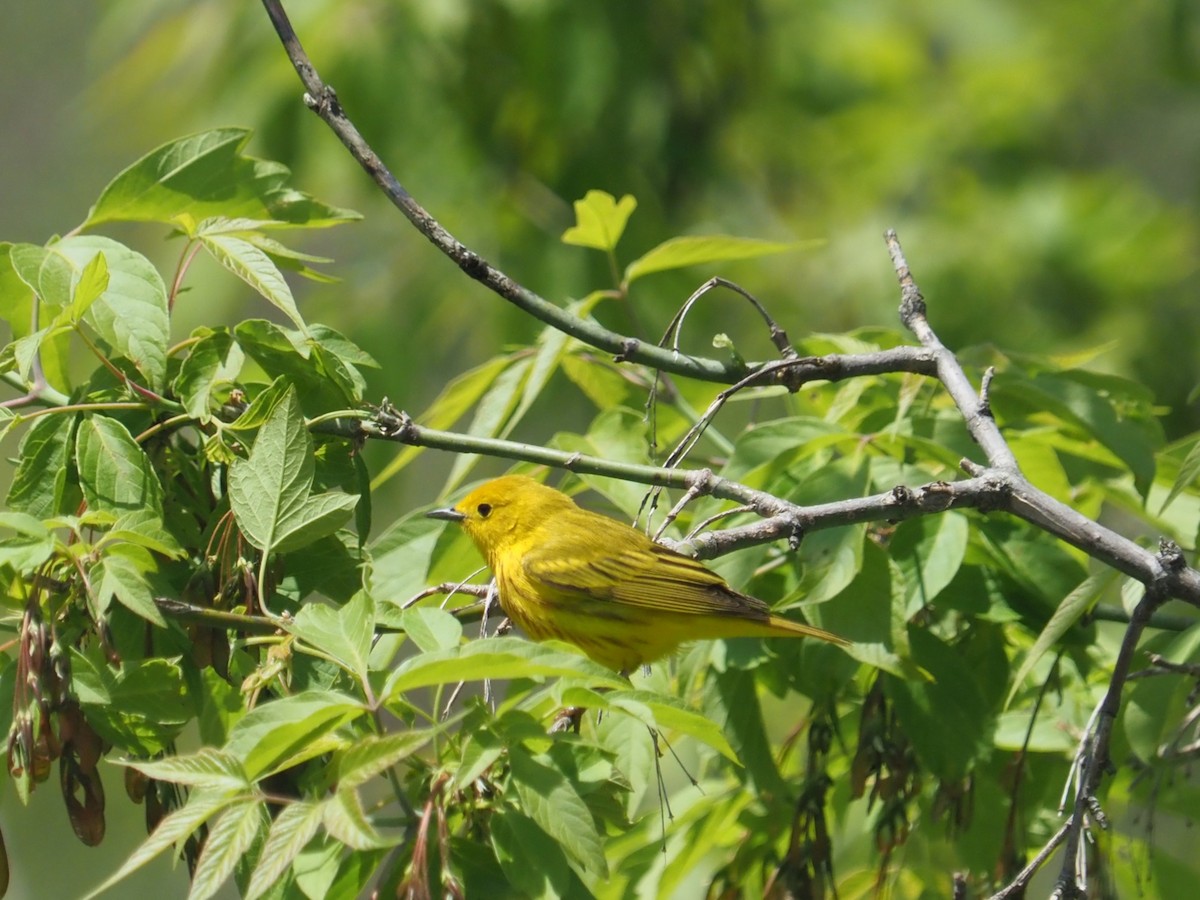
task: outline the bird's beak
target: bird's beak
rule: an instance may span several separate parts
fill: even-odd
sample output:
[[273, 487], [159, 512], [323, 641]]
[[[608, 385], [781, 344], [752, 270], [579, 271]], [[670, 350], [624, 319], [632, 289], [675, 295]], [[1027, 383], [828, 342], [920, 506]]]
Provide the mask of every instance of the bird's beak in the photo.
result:
[[465, 514], [452, 507], [434, 509], [426, 513], [426, 517], [430, 518], [456, 522], [461, 522], [467, 518]]

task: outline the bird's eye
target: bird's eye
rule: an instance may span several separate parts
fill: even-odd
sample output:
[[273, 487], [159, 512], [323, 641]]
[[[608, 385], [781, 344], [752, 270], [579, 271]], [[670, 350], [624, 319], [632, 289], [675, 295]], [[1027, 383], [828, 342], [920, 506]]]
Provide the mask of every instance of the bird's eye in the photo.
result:
[[481, 518], [486, 518], [492, 510], [492, 506], [486, 503], [482, 503], [477, 506], [477, 511]]

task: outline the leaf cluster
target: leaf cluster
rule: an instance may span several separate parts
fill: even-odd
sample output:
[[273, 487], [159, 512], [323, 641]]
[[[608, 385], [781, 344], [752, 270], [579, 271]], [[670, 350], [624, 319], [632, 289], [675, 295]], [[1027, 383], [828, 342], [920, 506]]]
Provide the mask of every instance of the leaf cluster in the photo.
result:
[[[152, 834], [95, 892], [169, 850], [187, 858], [194, 897], [210, 897], [232, 877], [247, 897], [353, 897], [369, 889], [427, 895], [603, 896], [674, 893], [702, 883], [717, 892], [849, 895], [885, 881], [904, 896], [944, 893], [949, 868], [971, 871], [979, 889], [1008, 880], [1051, 828], [1050, 810], [1118, 649], [1108, 618], [1135, 602], [1141, 588], [1027, 524], [968, 509], [902, 522], [859, 523], [808, 533], [795, 550], [763, 543], [713, 563], [733, 585], [854, 641], [848, 652], [815, 643], [748, 640], [698, 644], [629, 683], [565, 645], [463, 635], [481, 605], [431, 597], [431, 583], [486, 596], [467, 539], [412, 510], [372, 529], [367, 470], [344, 424], [361, 419], [370, 357], [331, 327], [304, 321], [283, 273], [312, 277], [315, 260], [278, 238], [355, 218], [295, 190], [282, 166], [245, 156], [246, 132], [224, 129], [172, 141], [116, 176], [78, 229], [45, 245], [0, 245], [0, 310], [12, 330], [0, 374], [20, 394], [5, 406], [4, 435], [21, 436], [0, 537], [3, 627], [13, 633], [0, 670], [10, 775], [24, 801], [58, 762], [71, 826], [88, 843], [103, 839], [104, 782], [122, 767], [129, 797], [147, 804]], [[687, 463], [786, 501], [814, 505], [954, 479], [961, 459], [978, 453], [940, 383], [925, 376], [891, 372], [791, 391], [768, 385], [739, 391], [687, 452]], [[1125, 379], [1086, 371], [1080, 358], [1034, 358], [983, 347], [962, 354], [974, 371], [995, 370], [989, 402], [1025, 474], [1040, 487], [1093, 519], [1108, 515], [1193, 550], [1200, 513], [1196, 438], [1166, 446], [1149, 392]], [[475, 438], [505, 439], [555, 392], [586, 412], [585, 428], [564, 427], [545, 441], [550, 450], [643, 465], [690, 437], [719, 388], [619, 363], [549, 325], [536, 339], [453, 378], [418, 421]], [[636, 202], [590, 191], [564, 241], [605, 255], [613, 280], [567, 308], [584, 319], [603, 303], [629, 303], [643, 280], [663, 271], [796, 249], [724, 236], [671, 238], [622, 265], [617, 249]], [[1144, 678], [1120, 714], [1117, 758], [1153, 776], [1118, 781], [1113, 800], [1141, 812], [1170, 791], [1171, 808], [1187, 809], [1195, 789], [1173, 777], [1192, 685], [1186, 678]], [[665, 521], [666, 501], [616, 477], [568, 475], [560, 485], [625, 518], [665, 525], [668, 538], [753, 521], [752, 513], [711, 497], [698, 498]], [[207, 253], [270, 304], [270, 318], [204, 327], [172, 343], [171, 319], [197, 253]], [[157, 223], [179, 243], [178, 267], [164, 277], [141, 253], [99, 232], [121, 220]], [[1106, 876], [1122, 885], [1149, 874], [1168, 892], [1189, 877], [1195, 860], [1108, 853]], [[791, 346], [800, 357], [862, 353], [897, 346], [897, 333], [865, 328], [849, 335], [812, 335]], [[1197, 630], [1190, 620], [1156, 630], [1148, 643], [1168, 664], [1193, 664]], [[588, 707], [578, 733], [547, 733], [561, 707]], [[458, 456], [441, 492], [451, 496], [471, 478], [477, 457]], [[421, 451], [406, 447], [375, 481], [395, 476]], [[1148, 836], [1123, 826], [1119, 840], [1144, 848]], [[720, 353], [738, 353], [724, 335], [705, 335]]]

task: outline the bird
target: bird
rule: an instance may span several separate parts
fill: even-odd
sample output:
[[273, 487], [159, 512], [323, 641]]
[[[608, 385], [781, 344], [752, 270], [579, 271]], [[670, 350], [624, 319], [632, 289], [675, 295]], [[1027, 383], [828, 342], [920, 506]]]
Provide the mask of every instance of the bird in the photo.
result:
[[624, 675], [673, 653], [680, 644], [694, 640], [749, 636], [770, 637], [811, 637], [844, 647], [850, 642], [830, 632], [773, 615], [764, 601], [737, 591], [698, 561], [657, 543], [634, 527], [578, 506], [571, 497], [526, 475], [505, 475], [476, 487], [454, 506], [428, 511], [428, 517], [459, 523], [478, 548], [496, 579], [500, 603], [507, 617], [534, 640], [561, 639], [576, 646], [596, 662]]

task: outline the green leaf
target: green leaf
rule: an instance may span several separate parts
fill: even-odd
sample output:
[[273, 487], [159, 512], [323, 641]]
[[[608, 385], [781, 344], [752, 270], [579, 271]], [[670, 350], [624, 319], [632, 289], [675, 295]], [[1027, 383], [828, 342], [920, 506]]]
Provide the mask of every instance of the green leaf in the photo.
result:
[[385, 736], [368, 735], [357, 740], [342, 754], [337, 764], [337, 782], [339, 789], [355, 788], [361, 785], [410, 756], [431, 740], [437, 732], [436, 728], [423, 730], [409, 730]]
[[1160, 509], [1160, 514], [1178, 497], [1180, 493], [1192, 485], [1200, 474], [1200, 440], [1196, 440], [1180, 467], [1178, 474], [1169, 492]]
[[153, 221], [190, 226], [212, 216], [284, 223], [291, 226], [324, 227], [359, 218], [358, 213], [327, 206], [288, 186], [290, 171], [283, 165], [242, 155], [242, 150], [251, 135], [247, 129], [222, 128], [182, 138], [159, 147], [120, 173], [104, 190], [85, 222], [85, 228], [111, 221]]
[[356, 405], [362, 402], [366, 387], [366, 381], [356, 367], [348, 363], [346, 359], [334, 352], [322, 342], [314, 337], [310, 339], [312, 343], [312, 354], [320, 374], [339, 390], [345, 403]]
[[370, 564], [366, 577], [367, 588], [377, 600], [376, 614], [380, 619], [395, 623], [399, 614], [398, 606], [430, 584], [429, 572], [431, 560], [445, 529], [443, 525], [416, 512], [412, 512], [396, 521], [370, 545]]
[[[648, 727], [656, 730], [684, 734], [702, 742], [716, 750], [732, 762], [741, 765], [720, 726], [710, 718], [690, 709], [676, 698], [667, 695], [641, 690], [617, 690], [601, 694], [593, 691], [594, 698], [580, 705], [616, 710], [626, 713]], [[576, 705], [574, 700], [566, 699], [572, 705]]]
[[505, 637], [481, 639], [452, 649], [421, 654], [406, 660], [391, 674], [384, 692], [384, 697], [395, 698], [404, 692], [419, 687], [476, 680], [557, 677], [572, 677], [586, 679], [589, 683], [612, 687], [622, 687], [627, 683], [610, 670], [593, 662], [572, 647], [558, 642], [533, 643], [519, 638]]
[[248, 460], [237, 460], [229, 471], [229, 493], [232, 509], [245, 536], [255, 547], [266, 552], [286, 552], [300, 548], [337, 530], [350, 516], [359, 497], [339, 492], [312, 495], [314, 467], [311, 438], [305, 425], [294, 389], [289, 391], [281, 404], [277, 406], [259, 431]]
[[282, 312], [304, 333], [308, 327], [297, 309], [294, 298], [286, 281], [276, 265], [267, 254], [250, 242], [229, 234], [202, 233], [197, 236], [205, 249], [226, 268], [244, 281]]
[[348, 365], [355, 367], [362, 366], [379, 369], [381, 365], [372, 356], [348, 338], [336, 330], [324, 324], [316, 323], [309, 328], [310, 340]]
[[1007, 708], [1031, 671], [1044, 654], [1059, 641], [1080, 618], [1093, 607], [1103, 592], [1109, 588], [1119, 575], [1117, 571], [1107, 569], [1091, 575], [1085, 579], [1061, 601], [1025, 657], [1013, 680], [1004, 705]]
[[160, 627], [166, 628], [166, 622], [154, 601], [153, 592], [147, 579], [147, 574], [157, 571], [157, 565], [147, 550], [140, 546], [129, 544], [120, 544], [108, 547], [102, 558], [92, 569], [93, 591], [98, 608], [102, 613], [108, 609], [109, 601], [114, 597], [130, 611]]
[[728, 669], [718, 673], [714, 680], [716, 689], [707, 693], [704, 713], [720, 725], [756, 792], [778, 794], [787, 790], [774, 758], [752, 672], [741, 669]]
[[587, 397], [599, 410], [629, 405], [633, 391], [632, 387], [613, 364], [606, 359], [599, 359], [575, 353], [568, 353], [561, 361], [562, 371]]
[[206, 900], [215, 895], [253, 845], [261, 832], [265, 830], [270, 820], [263, 801], [256, 797], [237, 802], [226, 809], [210, 829], [193, 872], [188, 900]]
[[399, 838], [385, 838], [378, 833], [366, 816], [357, 793], [351, 789], [343, 789], [323, 803], [323, 823], [332, 837], [355, 850], [367, 850], [394, 845], [399, 842]]
[[108, 287], [89, 306], [85, 320], [118, 356], [130, 360], [154, 390], [162, 390], [166, 377], [166, 355], [170, 334], [170, 325], [166, 287], [156, 268], [144, 256], [109, 238], [93, 235], [65, 237], [52, 248], [71, 262], [76, 272], [82, 273], [98, 253], [103, 252], [108, 270]]
[[607, 251], [614, 250], [624, 231], [627, 222], [637, 205], [636, 199], [631, 195], [625, 194], [618, 203], [611, 194], [598, 190], [589, 190], [583, 199], [574, 202], [576, 225], [566, 230], [562, 236], [562, 241], [567, 244]]
[[324, 810], [321, 803], [302, 800], [286, 804], [272, 822], [268, 836], [258, 857], [258, 862], [251, 875], [245, 894], [246, 900], [255, 900], [273, 887], [317, 832], [321, 824]]
[[41, 519], [68, 512], [68, 481], [76, 422], [76, 417], [67, 415], [49, 415], [35, 421], [21, 441], [19, 448], [19, 461], [13, 476], [7, 499], [9, 506]]
[[0, 566], [9, 566], [16, 573], [29, 572], [47, 560], [55, 550], [56, 542], [53, 532], [45, 526], [41, 520], [25, 513], [15, 512], [0, 512], [0, 528], [12, 530], [15, 534], [0, 540]]
[[291, 393], [292, 385], [285, 376], [281, 375], [269, 384], [253, 394], [253, 398], [248, 406], [235, 421], [227, 426], [231, 430], [245, 434], [256, 431], [274, 414], [277, 409]]
[[215, 814], [235, 802], [236, 798], [223, 793], [196, 791], [190, 794], [184, 806], [164, 818], [147, 838], [117, 871], [86, 895], [85, 900], [97, 897], [135, 871], [149, 862], [169, 847], [182, 842]]
[[153, 756], [164, 751], [178, 735], [193, 714], [182, 672], [177, 660], [158, 658], [124, 662], [114, 674], [102, 660], [95, 660], [77, 651], [72, 651], [73, 686], [90, 723], [102, 738], [125, 752], [145, 757]]
[[1040, 715], [1030, 732], [1030, 717], [1033, 709], [1019, 709], [1003, 713], [997, 717], [997, 723], [993, 741], [996, 748], [1003, 751], [1066, 754], [1075, 750], [1078, 742], [1061, 723], [1044, 714]]
[[306, 408], [337, 409], [355, 401], [355, 394], [361, 391], [361, 375], [347, 365], [344, 360], [329, 352], [310, 335], [294, 330], [287, 330], [271, 322], [262, 319], [241, 321], [234, 329], [234, 335], [244, 351], [254, 359], [270, 377], [286, 376], [302, 394]]
[[911, 636], [914, 662], [932, 675], [932, 680], [920, 679], [904, 681], [893, 677], [886, 679], [887, 693], [892, 700], [899, 722], [922, 762], [934, 776], [951, 781], [960, 780], [990, 748], [995, 713], [985, 701], [974, 673], [958, 650], [923, 629], [912, 629]]
[[321, 603], [309, 603], [300, 609], [294, 620], [285, 625], [286, 631], [297, 636], [341, 665], [363, 682], [367, 676], [367, 662], [374, 630], [374, 616], [370, 596], [364, 591], [358, 591], [351, 600], [340, 608]]
[[520, 401], [500, 432], [500, 437], [508, 437], [538, 398], [572, 345], [572, 339], [558, 328], [546, 327], [540, 334], [537, 341], [537, 349], [532, 365], [522, 386]]
[[320, 737], [365, 713], [364, 707], [355, 699], [335, 692], [307, 691], [265, 703], [252, 709], [232, 727], [225, 751], [243, 762], [248, 778], [256, 780], [272, 773], [281, 764], [295, 764], [304, 754]]
[[470, 728], [469, 724], [463, 728], [466, 737], [459, 766], [454, 774], [455, 786], [460, 789], [466, 788], [502, 757], [505, 747], [504, 742], [493, 732], [482, 727]]
[[596, 727], [601, 744], [612, 753], [615, 767], [624, 777], [629, 786], [628, 794], [623, 800], [625, 813], [632, 818], [642, 807], [642, 801], [655, 779], [655, 749], [644, 725], [637, 718], [627, 715], [608, 715], [600, 717]]
[[188, 414], [205, 424], [212, 420], [212, 407], [219, 398], [227, 394], [242, 370], [246, 355], [227, 330], [222, 329], [205, 334], [192, 347], [189, 354], [183, 361], [173, 384], [175, 391]]
[[130, 761], [125, 763], [153, 779], [196, 788], [227, 793], [250, 789], [251, 785], [240, 762], [229, 754], [211, 747], [205, 747], [192, 754], [181, 756], [170, 756], [150, 761]]
[[130, 511], [121, 515], [114, 521], [110, 530], [96, 543], [99, 548], [115, 542], [127, 542], [171, 558], [184, 558], [187, 554], [171, 532], [167, 531], [162, 520], [153, 510], [143, 508]]
[[462, 624], [450, 613], [445, 610], [434, 607], [415, 607], [402, 612], [400, 618], [400, 627], [422, 652], [446, 650], [457, 647], [461, 643], [463, 632]]
[[522, 809], [548, 834], [553, 835], [568, 855], [587, 872], [598, 877], [607, 876], [608, 868], [601, 839], [591, 812], [575, 788], [559, 770], [546, 762], [547, 756], [535, 757], [518, 745], [509, 749], [511, 781], [521, 802]]
[[85, 500], [94, 509], [119, 513], [147, 509], [162, 518], [162, 489], [154, 469], [146, 455], [122, 423], [115, 419], [96, 414], [81, 421], [76, 441], [75, 460]]
[[8, 255], [14, 272], [21, 281], [36, 294], [41, 301], [54, 307], [63, 307], [70, 302], [73, 271], [70, 262], [55, 250], [31, 244], [18, 243], [9, 245]]
[[96, 300], [108, 290], [110, 283], [110, 276], [106, 259], [103, 252], [97, 252], [90, 262], [85, 265], [74, 288], [71, 302], [68, 309], [71, 321], [76, 322], [80, 320]]
[[966, 552], [968, 536], [968, 523], [964, 516], [955, 512], [947, 512], [940, 515], [922, 517], [905, 522], [898, 526], [889, 545], [890, 556], [901, 572], [900, 584], [904, 586], [906, 597], [905, 614], [910, 617], [923, 607], [929, 605], [952, 580], [962, 564]]
[[624, 280], [626, 284], [646, 275], [657, 272], [694, 265], [725, 261], [749, 259], [792, 251], [806, 247], [813, 246], [816, 242], [799, 242], [781, 243], [728, 236], [715, 235], [711, 236], [682, 236], [665, 241], [632, 262], [626, 267]]
[[508, 882], [520, 892], [520, 896], [545, 900], [588, 895], [571, 868], [559, 842], [546, 833], [534, 820], [520, 812], [506, 807], [502, 807], [494, 811], [490, 821], [490, 835], [492, 847]]

